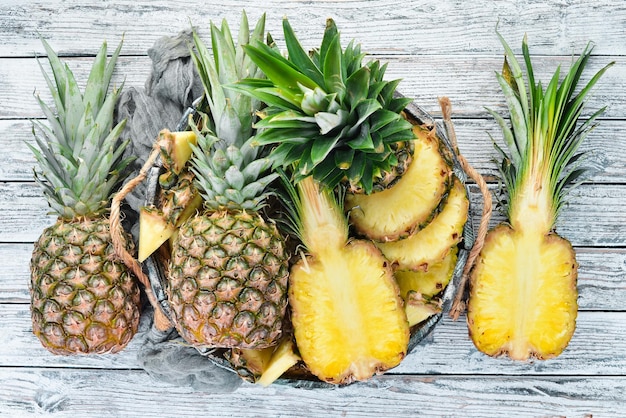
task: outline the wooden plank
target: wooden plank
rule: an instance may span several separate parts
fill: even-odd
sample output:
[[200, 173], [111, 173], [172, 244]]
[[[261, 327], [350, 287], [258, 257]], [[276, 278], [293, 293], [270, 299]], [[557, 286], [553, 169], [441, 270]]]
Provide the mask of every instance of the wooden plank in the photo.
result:
[[[392, 373], [396, 374], [531, 375], [586, 375], [591, 376], [614, 375], [626, 376], [626, 312], [583, 312], [579, 313], [576, 332], [567, 348], [558, 358], [544, 361], [513, 362], [505, 358], [491, 358], [477, 351], [469, 338], [464, 316], [455, 322], [447, 317], [443, 318], [429, 337], [414, 349]], [[32, 333], [29, 306], [21, 304], [9, 305], [0, 305], [3, 322], [3, 331], [0, 335], [0, 366], [91, 368], [140, 368], [136, 360], [137, 351], [146, 339], [147, 318], [144, 314], [141, 330], [122, 353], [113, 355], [89, 356], [55, 356], [46, 351]]]
[[626, 412], [626, 385], [624, 379], [613, 377], [515, 377], [383, 376], [366, 383], [361, 383], [342, 388], [305, 390], [289, 386], [273, 385], [266, 389], [245, 383], [232, 393], [222, 393], [174, 387], [155, 381], [141, 371], [115, 371], [49, 370], [14, 368], [5, 368], [0, 376], [0, 385], [7, 390], [0, 392], [0, 409], [9, 416], [52, 415], [56, 417], [99, 416], [133, 417], [137, 415], [167, 417], [196, 416], [216, 417], [231, 416], [244, 417], [277, 416], [283, 417], [372, 416], [412, 417], [417, 416], [456, 416], [471, 417], [500, 416], [531, 417], [547, 416], [588, 417], [623, 417]]
[[[623, 283], [626, 276], [626, 249], [609, 249], [581, 247], [576, 249], [579, 271], [578, 285], [579, 293], [579, 309], [584, 310], [594, 310], [621, 311], [626, 310], [626, 288]], [[29, 276], [29, 262], [33, 248], [32, 244], [0, 244], [0, 260], [4, 260], [3, 267], [0, 271], [0, 303], [29, 303], [30, 299], [28, 290]]]
[[[494, 75], [502, 66], [502, 56], [450, 55], [415, 55], [411, 56], [374, 56], [389, 64], [385, 74], [386, 80], [402, 79], [398, 89], [433, 115], [441, 115], [437, 99], [447, 95], [452, 100], [455, 117], [492, 119], [484, 107], [489, 107], [503, 115], [506, 108], [504, 99]], [[36, 60], [28, 58], [0, 59], [0, 89], [3, 99], [0, 105], [0, 119], [17, 118], [36, 118], [44, 116], [32, 95], [35, 90], [46, 103], [51, 103], [51, 98]], [[619, 60], [597, 84], [589, 98], [588, 112], [608, 105], [605, 117], [623, 119], [626, 112], [626, 90], [614, 87], [622, 85], [626, 74], [626, 62]], [[113, 80], [118, 86], [125, 77], [127, 87], [143, 87], [150, 71], [151, 63], [147, 56], [121, 57]], [[566, 70], [571, 62], [571, 56], [546, 57], [537, 55], [533, 59], [537, 79], [547, 81], [559, 64]], [[68, 63], [81, 83], [86, 82], [92, 58], [67, 58]], [[587, 72], [582, 77], [583, 82], [589, 80], [594, 73], [616, 57], [591, 57]], [[45, 68], [48, 64], [41, 60]]]
[[[626, 155], [623, 151], [626, 147], [626, 137], [617, 133], [626, 131], [626, 121], [618, 120], [603, 120], [596, 129], [590, 134], [581, 147], [581, 151], [590, 153], [590, 158], [602, 168], [590, 178], [595, 183], [623, 183], [626, 164]], [[455, 118], [454, 121], [460, 149], [463, 154], [474, 167], [483, 175], [490, 178], [497, 174], [497, 166], [492, 160], [498, 156], [492, 142], [492, 137], [502, 147], [504, 146], [501, 133], [494, 119], [463, 119]], [[0, 148], [6, 151], [0, 154], [0, 181], [30, 181], [34, 178], [32, 170], [36, 163], [25, 143], [35, 144], [31, 130], [31, 122], [22, 120], [0, 120]]]
[[[190, 21], [205, 30], [210, 19], [217, 22], [226, 17], [233, 27], [237, 27], [241, 10], [247, 9], [251, 22], [267, 11], [268, 28], [276, 39], [282, 40], [281, 19], [287, 15], [306, 48], [319, 45], [326, 18], [331, 16], [336, 20], [345, 41], [354, 38], [363, 43], [367, 51], [377, 54], [462, 54], [468, 51], [477, 54], [500, 52], [500, 45], [494, 32], [496, 27], [509, 39], [520, 39], [527, 32], [539, 55], [568, 54], [583, 47], [590, 39], [597, 43], [597, 53], [607, 55], [625, 55], [626, 51], [621, 31], [606, 29], [626, 27], [626, 9], [620, 0], [600, 0], [591, 3], [585, 0], [534, 2], [529, 1], [505, 2], [474, 1], [465, 3], [460, 8], [457, 3], [432, 0], [413, 2], [393, 0], [346, 0], [339, 2], [325, 1], [311, 2], [304, 0], [285, 2], [278, 0], [266, 0], [261, 7], [252, 7], [246, 0], [232, 0], [228, 2], [194, 0], [186, 2], [184, 7], [166, 0], [113, 1], [105, 0], [95, 3], [83, 0], [41, 2], [36, 0], [4, 0], [0, 6], [0, 30], [3, 40], [0, 49], [1, 57], [31, 56], [42, 49], [37, 37], [37, 31], [65, 54], [82, 54], [97, 49], [102, 39], [116, 40], [125, 32], [125, 54], [143, 54], [160, 35], [171, 35], [188, 27]], [[81, 34], [77, 43], [76, 33]]]
[[[593, 184], [585, 184], [572, 192], [570, 202], [564, 209], [556, 228], [560, 234], [566, 237], [576, 246], [620, 247], [626, 245], [626, 214], [622, 209], [626, 203], [626, 185], [618, 184], [597, 185]], [[0, 210], [4, 215], [0, 220], [0, 243], [24, 243], [35, 242], [44, 228], [54, 223], [54, 217], [47, 214], [49, 210], [38, 186], [33, 183], [0, 183]], [[476, 207], [480, 208], [482, 204], [478, 191], [473, 184], [470, 196]], [[494, 224], [502, 220], [502, 216], [495, 214], [492, 220]], [[479, 212], [475, 212], [475, 225], [478, 225]]]

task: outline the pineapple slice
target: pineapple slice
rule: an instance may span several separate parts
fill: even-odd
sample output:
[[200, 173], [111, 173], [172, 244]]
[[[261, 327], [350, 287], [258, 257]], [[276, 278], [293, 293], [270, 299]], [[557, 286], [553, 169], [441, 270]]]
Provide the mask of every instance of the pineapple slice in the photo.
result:
[[454, 245], [461, 241], [463, 228], [468, 216], [469, 202], [465, 188], [460, 180], [454, 177], [454, 186], [450, 192], [442, 211], [423, 229], [408, 238], [399, 241], [376, 244], [388, 259], [401, 270], [427, 271], [430, 266], [443, 260]]
[[310, 371], [322, 380], [333, 383], [347, 383], [357, 380], [365, 380], [373, 375], [398, 365], [407, 353], [409, 334], [408, 323], [397, 285], [394, 281], [390, 265], [377, 248], [370, 241], [354, 240], [348, 241], [347, 222], [331, 191], [319, 188], [319, 184], [309, 177], [298, 183], [300, 198], [298, 203], [300, 235], [310, 255], [302, 258], [292, 268], [290, 278], [289, 297], [295, 336], [299, 352]]
[[345, 206], [350, 212], [350, 219], [357, 232], [373, 240], [381, 242], [396, 241], [411, 235], [429, 223], [437, 213], [441, 206], [442, 199], [451, 186], [451, 167], [440, 151], [440, 143], [437, 137], [424, 127], [414, 125], [413, 130], [415, 137], [415, 149], [413, 159], [404, 175], [391, 187], [385, 190], [371, 194], [347, 194]]
[[449, 252], [447, 256], [440, 262], [431, 266], [427, 271], [422, 271], [400, 270], [395, 271], [395, 277], [399, 287], [401, 296], [407, 301], [407, 296], [410, 291], [416, 291], [426, 297], [432, 297], [440, 293], [447, 286], [453, 275], [456, 264], [458, 251], [458, 247], [454, 246]]
[[411, 327], [427, 319], [431, 316], [441, 312], [442, 307], [440, 298], [436, 296], [442, 292], [448, 284], [453, 275], [457, 259], [458, 247], [454, 246], [442, 261], [432, 266], [426, 271], [421, 271], [399, 270], [395, 272], [395, 277], [400, 289], [400, 293], [405, 301], [405, 308], [408, 320]]
[[500, 38], [506, 52], [502, 73], [497, 75], [511, 114], [512, 130], [501, 115], [491, 112], [503, 131], [509, 153], [502, 150], [501, 176], [508, 193], [507, 222], [494, 227], [487, 235], [471, 276], [467, 318], [471, 339], [480, 351], [491, 356], [506, 354], [514, 360], [543, 359], [558, 356], [567, 346], [575, 330], [577, 311], [577, 264], [574, 250], [569, 242], [555, 233], [554, 227], [567, 191], [578, 182], [585, 169], [576, 151], [603, 109], [595, 112], [584, 122], [577, 127], [578, 118], [583, 110], [587, 93], [611, 64], [604, 67], [582, 88], [576, 87], [591, 53], [591, 48], [586, 48], [560, 83], [560, 70], [557, 70], [544, 91], [542, 84], [535, 81], [526, 38], [522, 45], [529, 90], [527, 94], [521, 66], [504, 39]]
[[161, 155], [164, 166], [177, 176], [185, 167], [192, 154], [192, 149], [191, 145], [197, 145], [197, 139], [196, 134], [192, 131], [169, 132], [166, 128], [160, 132], [158, 141], [161, 151]]
[[442, 304], [440, 298], [435, 298], [428, 300], [418, 292], [410, 291], [405, 300], [405, 309], [410, 328], [420, 323], [434, 315], [440, 313], [442, 310]]
[[262, 374], [256, 383], [266, 387], [281, 377], [284, 373], [301, 360], [300, 356], [296, 353], [292, 338], [290, 336], [283, 339], [283, 340], [274, 351], [271, 355], [271, 357], [266, 365]]

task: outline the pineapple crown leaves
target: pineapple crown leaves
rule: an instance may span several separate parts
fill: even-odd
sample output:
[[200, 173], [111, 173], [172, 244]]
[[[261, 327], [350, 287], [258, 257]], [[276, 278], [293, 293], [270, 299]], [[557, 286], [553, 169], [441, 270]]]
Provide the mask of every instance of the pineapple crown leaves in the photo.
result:
[[[566, 194], [581, 182], [584, 174], [588, 173], [590, 167], [585, 162], [584, 154], [577, 151], [581, 143], [596, 125], [596, 119], [605, 111], [605, 107], [594, 112], [583, 122], [579, 123], [586, 101], [588, 93], [614, 61], [603, 67], [577, 92], [577, 87], [594, 47], [589, 43], [577, 60], [573, 62], [565, 77], [560, 82], [560, 66], [554, 73], [545, 90], [541, 82], [535, 80], [526, 35], [522, 43], [522, 52], [526, 70], [527, 88], [523, 78], [522, 68], [512, 50], [501, 35], [497, 33], [506, 53], [502, 73], [495, 73], [505, 97], [510, 117], [510, 127], [504, 118], [491, 109], [487, 109], [501, 128], [508, 152], [495, 145], [502, 159], [498, 167], [510, 198], [509, 203], [513, 202], [516, 194], [524, 181], [530, 176], [535, 176], [536, 180], [547, 182], [541, 187], [547, 187], [553, 202], [552, 207], [552, 223], [554, 223], [562, 207]], [[508, 209], [510, 218], [512, 205]]]
[[260, 79], [264, 76], [259, 68], [244, 52], [244, 46], [251, 42], [262, 42], [265, 35], [265, 15], [261, 16], [251, 34], [246, 13], [242, 12], [237, 45], [235, 45], [228, 23], [224, 20], [219, 28], [211, 22], [211, 54], [194, 30], [193, 36], [195, 49], [190, 52], [204, 87], [204, 101], [208, 112], [199, 111], [200, 119], [197, 126], [191, 119], [190, 125], [199, 140], [197, 146], [192, 146], [192, 170], [196, 177], [196, 184], [205, 201], [205, 206], [212, 210], [226, 209], [231, 210], [260, 210], [265, 204], [265, 200], [273, 192], [265, 190], [278, 174], [263, 175], [271, 166], [270, 160], [263, 156], [264, 149], [250, 146], [254, 132], [254, 119], [263, 103], [257, 99], [224, 87], [249, 77]]
[[353, 41], [342, 51], [340, 36], [334, 20], [328, 20], [320, 48], [308, 54], [304, 51], [287, 19], [283, 19], [283, 28], [288, 54], [287, 58], [274, 48], [255, 42], [245, 46], [245, 51], [266, 75], [267, 79], [247, 79], [230, 86], [233, 90], [248, 94], [269, 104], [256, 126], [259, 130], [254, 145], [276, 145], [270, 154], [274, 167], [296, 165], [296, 182], [310, 175], [331, 189], [346, 177], [351, 183], [359, 185], [368, 193], [372, 191], [374, 179], [398, 163], [391, 147], [395, 142], [413, 139], [410, 123], [402, 117], [401, 112], [411, 99], [394, 97], [399, 80], [383, 81], [386, 66], [375, 60], [362, 66], [364, 55]]
[[245, 142], [241, 146], [229, 145], [225, 147], [214, 147], [222, 141], [207, 126], [209, 116], [199, 112], [201, 118], [200, 129], [190, 119], [190, 125], [197, 138], [197, 145], [191, 144], [193, 155], [191, 159], [191, 169], [196, 177], [195, 182], [205, 202], [205, 207], [211, 210], [248, 210], [257, 211], [265, 206], [267, 197], [274, 192], [268, 190], [268, 185], [277, 178], [278, 174], [274, 173], [264, 175], [271, 166], [270, 160], [266, 157], [259, 157], [259, 148], [251, 147], [251, 139]]
[[237, 44], [235, 45], [227, 20], [223, 20], [220, 27], [211, 22], [210, 26], [212, 55], [197, 33], [193, 30], [193, 39], [195, 50], [191, 48], [191, 55], [203, 85], [204, 89], [204, 101], [211, 116], [211, 130], [222, 140], [215, 145], [221, 144], [225, 147], [230, 145], [241, 146], [253, 133], [253, 121], [262, 103], [258, 100], [223, 87], [248, 77], [261, 78], [263, 74], [252, 60], [244, 53], [243, 46], [251, 42], [262, 42], [265, 32], [265, 14], [261, 17], [251, 34], [246, 13], [242, 12]]
[[334, 189], [326, 188], [311, 176], [306, 178], [294, 185], [293, 176], [289, 174], [279, 166], [276, 170], [280, 178], [281, 187], [277, 187], [277, 195], [286, 211], [280, 219], [278, 224], [288, 233], [298, 238], [303, 245], [312, 253], [318, 253], [327, 249], [334, 250], [334, 245], [345, 245], [348, 239], [348, 224], [343, 207], [345, 188], [340, 185]]
[[129, 141], [117, 141], [125, 126], [125, 120], [113, 126], [113, 112], [121, 88], [107, 94], [113, 71], [122, 46], [121, 41], [107, 64], [107, 43], [103, 43], [94, 61], [83, 94], [79, 89], [75, 78], [67, 64], [62, 63], [55, 51], [42, 39], [54, 77], [50, 78], [39, 61], [40, 67], [54, 101], [54, 111], [37, 94], [36, 98], [48, 122], [33, 121], [33, 133], [38, 148], [28, 144], [40, 167], [41, 172], [34, 172], [36, 182], [40, 185], [53, 211], [63, 218], [70, 219], [78, 217], [99, 215], [107, 209], [112, 190], [122, 179], [122, 174], [132, 158], [122, 159], [122, 154]]

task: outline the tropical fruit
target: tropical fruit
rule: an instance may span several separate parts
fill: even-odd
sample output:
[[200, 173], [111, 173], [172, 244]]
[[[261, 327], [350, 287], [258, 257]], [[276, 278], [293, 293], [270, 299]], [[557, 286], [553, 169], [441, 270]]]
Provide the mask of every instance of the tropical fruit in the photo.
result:
[[[139, 288], [125, 265], [116, 258], [112, 243], [108, 218], [112, 191], [123, 179], [122, 174], [129, 161], [120, 157], [128, 142], [117, 141], [125, 122], [113, 126], [113, 113], [120, 89], [107, 93], [114, 67], [121, 48], [121, 42], [107, 64], [107, 45], [103, 44], [95, 59], [84, 92], [80, 91], [73, 74], [47, 43], [43, 41], [52, 70], [53, 80], [41, 67], [54, 101], [54, 110], [37, 98], [48, 122], [47, 126], [36, 120], [34, 132], [38, 148], [30, 145], [41, 170], [35, 173], [35, 179], [40, 186], [52, 210], [59, 217], [55, 224], [45, 229], [35, 244], [30, 264], [31, 275], [30, 288], [33, 331], [45, 348], [56, 354], [114, 353], [123, 349], [137, 331], [139, 319]], [[124, 235], [128, 249], [132, 249], [132, 239]]]
[[259, 69], [244, 53], [242, 47], [252, 40], [261, 41], [264, 35], [265, 17], [261, 18], [251, 35], [245, 12], [240, 27], [239, 44], [235, 47], [226, 21], [219, 28], [211, 23], [213, 57], [195, 32], [193, 59], [204, 86], [205, 95], [199, 111], [200, 119], [189, 125], [198, 145], [189, 144], [192, 151], [190, 162], [195, 185], [203, 200], [203, 208], [181, 224], [173, 240], [166, 291], [174, 316], [174, 323], [181, 336], [194, 346], [257, 349], [274, 346], [281, 336], [287, 301], [288, 257], [284, 239], [273, 221], [265, 217], [262, 208], [267, 204], [268, 186], [276, 177], [275, 173], [266, 174], [271, 164], [260, 147], [252, 147], [249, 139], [254, 133], [254, 116], [261, 106], [259, 101], [224, 88], [226, 84], [234, 83], [245, 76], [261, 76]]
[[491, 111], [502, 129], [509, 153], [499, 148], [502, 158], [499, 168], [508, 193], [507, 222], [494, 227], [488, 234], [471, 276], [467, 319], [472, 340], [479, 350], [491, 356], [506, 354], [514, 360], [525, 360], [531, 357], [545, 359], [557, 356], [566, 348], [575, 330], [577, 313], [577, 262], [572, 245], [554, 231], [556, 219], [562, 212], [566, 192], [579, 183], [586, 168], [577, 149], [604, 110], [599, 109], [578, 125], [589, 91], [611, 64], [601, 69], [580, 89], [578, 85], [593, 48], [587, 47], [560, 82], [560, 70], [556, 71], [545, 89], [535, 78], [526, 39], [522, 43], [528, 87], [524, 81], [521, 66], [504, 39], [500, 37], [506, 53], [502, 72], [497, 77], [510, 111], [512, 127], [508, 126], [503, 117]]

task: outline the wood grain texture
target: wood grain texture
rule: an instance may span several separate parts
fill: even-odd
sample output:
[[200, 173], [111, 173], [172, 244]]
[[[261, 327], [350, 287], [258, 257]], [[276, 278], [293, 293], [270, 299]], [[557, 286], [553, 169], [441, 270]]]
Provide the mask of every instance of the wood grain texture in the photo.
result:
[[[585, 246], [618, 247], [626, 245], [626, 213], [622, 209], [626, 204], [626, 185], [616, 184], [599, 185], [584, 184], [572, 191], [568, 205], [564, 209], [561, 217], [557, 224], [557, 231], [572, 242], [576, 246]], [[0, 221], [0, 242], [11, 243], [21, 243], [34, 242], [39, 236], [44, 228], [54, 223], [54, 216], [48, 214], [49, 209], [37, 184], [17, 182], [0, 183], [0, 211], [4, 214]], [[472, 185], [470, 197], [475, 207], [481, 207], [482, 203], [479, 191]], [[493, 225], [505, 219], [499, 214], [495, 212], [492, 221]], [[480, 213], [475, 211], [474, 222], [478, 225]]]
[[[626, 417], [626, 210], [626, 42], [626, 2], [619, 0], [538, 0], [461, 2], [452, 0], [330, 0], [265, 1], [259, 9], [246, 0], [176, 2], [169, 0], [5, 0], [0, 3], [0, 157], [0, 387], [0, 417], [41, 416], [70, 417], [201, 416], [318, 416], [555, 417]], [[485, 106], [505, 115], [506, 106], [493, 72], [501, 70], [503, 51], [495, 32], [496, 26], [519, 55], [522, 37], [527, 34], [537, 77], [545, 82], [559, 64], [564, 71], [590, 40], [596, 43], [584, 81], [609, 61], [617, 61], [593, 90], [586, 114], [602, 106], [608, 106], [598, 128], [589, 135], [582, 149], [589, 152], [602, 169], [572, 194], [555, 229], [575, 245], [579, 266], [579, 314], [576, 331], [568, 348], [557, 359], [520, 363], [490, 358], [478, 352], [468, 337], [464, 316], [457, 322], [445, 316], [435, 329], [396, 369], [365, 383], [334, 389], [309, 389], [277, 384], [265, 389], [247, 384], [230, 394], [216, 394], [167, 385], [153, 379], [140, 369], [136, 357], [145, 338], [149, 318], [144, 314], [139, 331], [126, 350], [117, 355], [66, 357], [50, 355], [31, 332], [28, 285], [32, 243], [54, 219], [31, 175], [34, 159], [25, 143], [33, 143], [30, 120], [43, 117], [33, 93], [51, 102], [35, 56], [45, 56], [38, 34], [49, 41], [75, 72], [80, 84], [84, 85], [92, 58], [105, 38], [113, 48], [124, 34], [124, 46], [113, 80], [115, 86], [142, 87], [149, 75], [151, 62], [146, 52], [160, 36], [176, 34], [194, 24], [205, 38], [210, 22], [227, 18], [235, 33], [243, 8], [254, 21], [266, 9], [269, 29], [283, 49], [281, 18], [287, 15], [306, 49], [319, 45], [326, 17], [334, 17], [342, 33], [342, 44], [354, 38], [372, 58], [388, 62], [387, 79], [401, 78], [400, 91], [439, 119], [438, 97], [449, 96], [461, 152], [489, 181], [495, 192], [492, 136], [501, 145], [501, 134]], [[482, 204], [476, 186], [471, 184], [471, 199], [475, 208]], [[505, 219], [496, 213], [492, 225]]]
[[[536, 53], [540, 55], [569, 54], [592, 40], [598, 44], [597, 53], [607, 55], [625, 55], [626, 49], [620, 29], [626, 27], [626, 6], [621, 0], [602, 0], [591, 2], [586, 0], [546, 1], [528, 0], [500, 2], [464, 2], [429, 0], [409, 1], [389, 0], [295, 1], [265, 0], [260, 8], [245, 0], [211, 1], [190, 0], [183, 5], [165, 0], [103, 0], [96, 3], [86, 0], [45, 1], [39, 0], [4, 0], [0, 6], [0, 31], [4, 41], [0, 45], [0, 57], [31, 56], [42, 49], [37, 39], [37, 32], [52, 41], [63, 54], [83, 54], [96, 50], [102, 38], [115, 39], [125, 32], [127, 41], [126, 54], [142, 55], [158, 36], [172, 35], [182, 28], [187, 28], [190, 21], [202, 29], [207, 28], [210, 20], [217, 21], [226, 18], [235, 25], [239, 20], [241, 10], [247, 9], [251, 21], [258, 18], [263, 11], [267, 13], [269, 29], [277, 40], [281, 40], [280, 20], [286, 15], [297, 30], [304, 46], [311, 47], [319, 44], [326, 17], [333, 17], [341, 28], [344, 40], [355, 38], [363, 43], [367, 50], [377, 54], [413, 54], [456, 53], [492, 54], [500, 52], [500, 45], [494, 33], [497, 24], [504, 35], [520, 40], [526, 32], [537, 47]], [[75, 34], [81, 34], [79, 43]]]
[[[467, 335], [467, 328], [464, 316], [456, 322], [445, 316], [430, 336], [416, 347], [402, 362], [400, 366], [388, 372], [395, 374], [489, 375], [539, 375], [588, 376], [621, 375], [626, 367], [626, 312], [580, 312], [575, 333], [567, 349], [556, 359], [542, 361], [514, 362], [506, 358], [490, 358], [477, 351]], [[55, 356], [46, 351], [32, 333], [29, 305], [0, 305], [0, 312], [3, 316], [3, 331], [0, 335], [0, 367], [16, 366], [27, 367], [105, 368], [110, 369], [141, 368], [136, 360], [137, 351], [144, 341], [149, 318], [144, 315], [141, 330], [122, 353], [114, 355], [80, 356]]]
[[[626, 131], [626, 121], [609, 119], [601, 121], [596, 129], [590, 133], [580, 150], [589, 154], [590, 161], [600, 169], [589, 178], [595, 183], [620, 183], [624, 181], [624, 167], [626, 167], [626, 135], [619, 134]], [[500, 146], [504, 147], [501, 133], [494, 119], [470, 119], [454, 118], [455, 129], [458, 139], [460, 151], [474, 167], [484, 176], [491, 179], [497, 174], [497, 166], [493, 160], [499, 157], [493, 144], [492, 139]], [[34, 144], [31, 121], [21, 120], [0, 120], [0, 147], [7, 152], [0, 153], [0, 181], [13, 181], [28, 182], [33, 180], [33, 167], [37, 163], [25, 143]]]
[[[372, 56], [388, 64], [386, 79], [402, 79], [398, 88], [405, 95], [412, 98], [427, 111], [436, 116], [440, 115], [438, 97], [448, 96], [452, 102], [455, 117], [492, 119], [485, 110], [485, 106], [501, 113], [505, 113], [506, 105], [494, 74], [502, 68], [502, 56], [478, 56], [472, 55], [458, 56], [433, 54], [409, 56]], [[0, 106], [0, 119], [39, 118], [43, 115], [32, 93], [37, 92], [46, 103], [51, 103], [51, 98], [36, 60], [28, 58], [0, 59], [0, 79], [4, 96]], [[619, 60], [600, 80], [590, 95], [586, 114], [608, 105], [604, 117], [622, 119], [626, 113], [626, 62]], [[134, 57], [121, 57], [112, 82], [117, 86], [125, 79], [125, 87], [143, 87], [149, 74], [151, 62], [145, 55]], [[537, 79], [547, 81], [560, 63], [565, 71], [571, 63], [571, 55], [546, 57], [539, 55], [533, 59]], [[91, 58], [67, 58], [66, 60], [78, 79], [84, 82], [87, 78]], [[593, 74], [613, 59], [601, 56], [593, 56], [582, 80], [589, 80]], [[42, 64], [47, 71], [47, 63], [42, 59]]]
[[[587, 247], [580, 247], [576, 249], [579, 266], [578, 286], [579, 290], [579, 306], [581, 310], [626, 311], [626, 287], [623, 282], [626, 277], [626, 249], [610, 249]], [[29, 303], [28, 283], [29, 279], [29, 262], [33, 248], [33, 244], [0, 244], [0, 260], [4, 260], [3, 267], [0, 271], [0, 303], [21, 304]]]
[[0, 393], [0, 409], [9, 415], [30, 416], [50, 415], [55, 417], [100, 416], [104, 410], [109, 416], [122, 417], [150, 416], [169, 417], [201, 416], [206, 417], [234, 416], [239, 417], [318, 417], [339, 416], [362, 417], [388, 416], [399, 417], [431, 416], [442, 417], [491, 417], [497, 411], [498, 416], [515, 417], [623, 417], [626, 412], [626, 386], [623, 379], [612, 377], [511, 377], [491, 376], [469, 377], [447, 376], [381, 376], [368, 382], [335, 389], [304, 389], [275, 385], [265, 389], [246, 383], [233, 393], [217, 394], [170, 386], [154, 381], [142, 371], [127, 371], [5, 368], [0, 377], [0, 386], [13, 389]]

